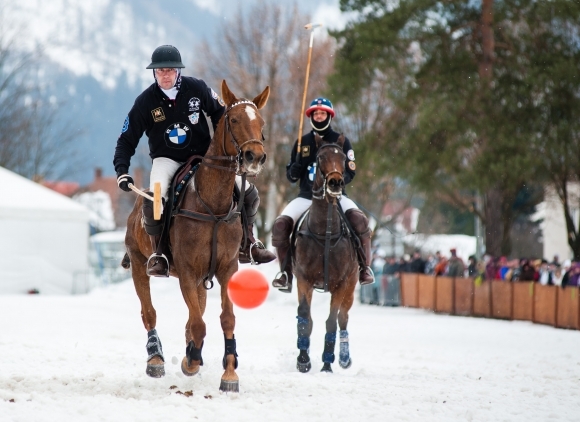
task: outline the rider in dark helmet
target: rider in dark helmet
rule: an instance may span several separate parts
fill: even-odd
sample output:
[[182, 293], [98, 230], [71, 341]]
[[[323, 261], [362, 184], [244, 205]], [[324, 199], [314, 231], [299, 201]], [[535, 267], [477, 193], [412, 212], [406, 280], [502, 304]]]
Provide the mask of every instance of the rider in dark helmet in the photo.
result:
[[[284, 292], [290, 292], [292, 284], [292, 264], [291, 259], [286, 257], [290, 247], [290, 238], [294, 224], [301, 215], [310, 207], [312, 200], [312, 187], [316, 171], [316, 162], [317, 148], [315, 138], [315, 133], [319, 135], [327, 142], [336, 142], [340, 135], [332, 129], [331, 122], [335, 115], [332, 103], [328, 99], [320, 97], [313, 100], [305, 113], [310, 119], [312, 131], [302, 137], [301, 142], [300, 153], [297, 152], [297, 140], [293, 147], [290, 160], [286, 167], [286, 174], [289, 181], [293, 183], [299, 182], [300, 191], [297, 197], [286, 206], [279, 217], [275, 220], [272, 230], [272, 243], [275, 247], [280, 266], [280, 272], [273, 281], [272, 285]], [[370, 266], [372, 258], [371, 253], [371, 231], [368, 225], [368, 219], [352, 200], [343, 192], [340, 203], [351, 226], [360, 240], [361, 247], [358, 252], [360, 264], [359, 281], [361, 285], [374, 283], [374, 275]], [[343, 148], [346, 158], [344, 178], [345, 185], [351, 182], [355, 175], [355, 157], [350, 141], [345, 137]]]
[[[176, 170], [193, 155], [205, 156], [211, 141], [208, 123], [202, 112], [208, 115], [215, 130], [220, 119], [225, 111], [225, 104], [215, 91], [206, 85], [203, 80], [181, 75], [181, 70], [184, 66], [178, 49], [170, 45], [164, 45], [154, 49], [148, 69], [153, 69], [154, 83], [138, 96], [125, 121], [117, 142], [113, 163], [118, 177], [117, 181], [120, 188], [125, 191], [131, 191], [128, 183], [135, 184], [128, 172], [131, 159], [144, 132], [149, 139], [150, 155], [153, 161], [150, 177], [151, 192], [156, 182], [160, 183], [163, 199], [167, 200], [169, 185]], [[261, 242], [253, 238], [253, 226], [260, 201], [256, 187], [249, 182], [246, 188], [244, 200], [249, 236], [245, 249], [240, 248], [239, 258], [241, 263], [250, 262], [258, 264], [272, 261], [276, 256], [266, 249]], [[169, 266], [166, 256], [155, 252], [162, 233], [163, 221], [153, 219], [153, 201], [145, 200], [143, 204], [143, 221], [145, 230], [150, 236], [153, 253], [147, 262], [147, 274], [153, 276], [169, 276]], [[236, 183], [241, 189], [241, 177], [236, 175]]]

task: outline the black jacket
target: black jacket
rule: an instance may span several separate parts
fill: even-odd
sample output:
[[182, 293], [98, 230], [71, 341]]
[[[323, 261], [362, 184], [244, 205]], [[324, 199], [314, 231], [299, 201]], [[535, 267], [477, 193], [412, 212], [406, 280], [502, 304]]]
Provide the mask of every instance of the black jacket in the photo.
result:
[[[288, 180], [293, 183], [299, 181], [300, 191], [298, 196], [307, 199], [312, 199], [312, 187], [316, 170], [315, 166], [317, 149], [313, 130], [301, 138], [301, 153], [300, 162], [302, 167], [299, 179], [292, 178], [290, 172], [290, 167], [296, 162], [297, 150], [297, 140], [293, 146], [290, 160], [286, 167], [286, 175]], [[354, 162], [355, 158], [350, 141], [345, 136], [345, 141], [343, 146], [343, 150], [347, 157], [346, 159], [345, 172], [343, 176], [345, 184], [349, 184], [355, 176], [356, 166]], [[322, 138], [327, 142], [336, 142], [340, 135], [330, 128]]]
[[138, 96], [125, 121], [116, 146], [113, 163], [117, 174], [126, 173], [130, 165], [130, 160], [134, 153], [141, 137], [145, 133], [149, 139], [150, 158], [165, 157], [179, 162], [183, 162], [193, 155], [205, 155], [211, 141], [209, 126], [202, 112], [206, 113], [210, 117], [214, 130], [225, 110], [223, 102], [220, 98], [203, 80], [182, 76], [180, 88], [175, 100], [170, 100], [155, 82]]

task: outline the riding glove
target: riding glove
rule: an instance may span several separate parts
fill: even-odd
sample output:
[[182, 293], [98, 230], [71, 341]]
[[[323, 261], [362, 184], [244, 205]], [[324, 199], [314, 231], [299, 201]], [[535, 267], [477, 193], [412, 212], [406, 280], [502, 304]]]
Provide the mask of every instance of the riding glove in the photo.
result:
[[289, 171], [291, 178], [295, 179], [299, 179], [301, 175], [302, 171], [302, 165], [298, 163], [293, 163], [295, 164], [292, 164], [289, 170]]
[[131, 190], [129, 186], [129, 184], [133, 184], [134, 186], [134, 181], [132, 177], [128, 174], [122, 174], [118, 176], [117, 181], [118, 185], [123, 191], [130, 192]]

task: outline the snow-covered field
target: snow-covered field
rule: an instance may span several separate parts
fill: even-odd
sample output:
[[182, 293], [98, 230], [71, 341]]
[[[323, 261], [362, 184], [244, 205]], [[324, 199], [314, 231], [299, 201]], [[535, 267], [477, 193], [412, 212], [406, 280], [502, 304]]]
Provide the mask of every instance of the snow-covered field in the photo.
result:
[[[529, 323], [446, 316], [415, 309], [376, 307], [354, 303], [349, 326], [352, 367], [344, 371], [335, 362], [333, 374], [320, 373], [329, 295], [315, 293], [313, 304], [314, 331], [311, 341], [312, 372], [304, 375], [296, 371], [296, 297], [271, 290], [265, 305], [253, 310], [236, 309], [236, 334], [239, 357], [240, 394], [221, 394], [218, 389], [222, 372], [223, 337], [219, 323], [220, 306], [217, 288], [210, 292], [206, 314], [207, 334], [203, 351], [204, 365], [198, 377], [185, 378], [178, 367], [185, 350], [184, 331], [187, 311], [175, 279], [153, 279], [152, 294], [158, 317], [157, 329], [163, 343], [167, 376], [152, 380], [145, 375], [146, 333], [141, 323], [139, 302], [130, 280], [80, 296], [0, 296], [0, 351], [5, 362], [0, 369], [0, 421], [269, 421], [580, 421], [580, 333]], [[270, 278], [275, 269], [267, 266], [263, 269]], [[176, 392], [193, 392], [190, 397]]]

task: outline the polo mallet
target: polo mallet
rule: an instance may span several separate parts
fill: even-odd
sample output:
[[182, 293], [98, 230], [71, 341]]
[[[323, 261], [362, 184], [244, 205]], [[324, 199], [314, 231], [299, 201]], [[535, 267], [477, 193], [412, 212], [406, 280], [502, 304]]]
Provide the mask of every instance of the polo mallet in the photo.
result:
[[[160, 182], [155, 182], [153, 192], [153, 200], [154, 220], [160, 220], [162, 212], [161, 207], [162, 207]], [[151, 200], [150, 196], [132, 184], [128, 183], [129, 188], [138, 194], [149, 200]]]
[[323, 25], [320, 23], [309, 23], [305, 25], [305, 29], [310, 30], [310, 38], [308, 56], [306, 71], [305, 84], [304, 88], [300, 118], [298, 138], [297, 147], [297, 154], [300, 154], [304, 115], [304, 111], [306, 99], [309, 77], [309, 73], [312, 53], [313, 41], [314, 29]]

